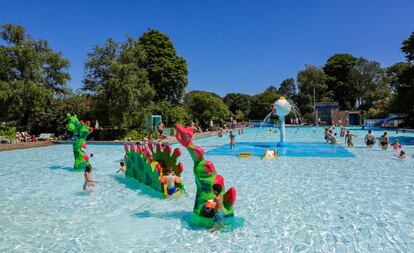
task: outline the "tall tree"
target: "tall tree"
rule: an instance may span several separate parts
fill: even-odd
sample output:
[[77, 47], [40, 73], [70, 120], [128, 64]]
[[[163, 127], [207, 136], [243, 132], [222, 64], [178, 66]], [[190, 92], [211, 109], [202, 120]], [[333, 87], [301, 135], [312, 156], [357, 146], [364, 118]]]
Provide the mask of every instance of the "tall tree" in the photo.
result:
[[216, 123], [221, 123], [225, 122], [229, 118], [231, 114], [227, 106], [219, 96], [213, 93], [201, 91], [193, 91], [186, 94], [184, 98], [184, 105], [187, 109], [189, 113], [191, 113], [194, 118], [201, 126], [205, 128], [209, 126], [210, 120]]
[[56, 52], [51, 49], [46, 40], [36, 40], [26, 33], [25, 29], [21, 26], [9, 24], [1, 26], [0, 33], [0, 37], [3, 42], [0, 46], [0, 118], [7, 120], [16, 120], [22, 125], [29, 125], [33, 122], [35, 113], [45, 110], [51, 103], [54, 96], [58, 96], [63, 94], [68, 90], [67, 83], [71, 78], [68, 72], [69, 61], [63, 58], [60, 52]]
[[345, 110], [353, 109], [356, 104], [356, 96], [357, 90], [355, 86], [353, 86], [349, 79], [350, 72], [353, 68], [357, 62], [357, 58], [349, 54], [336, 54], [329, 58], [326, 63], [323, 69], [328, 78], [327, 82], [329, 90], [333, 92], [334, 100], [338, 102], [340, 109]]
[[242, 112], [245, 116], [249, 114], [253, 98], [252, 96], [246, 94], [236, 93], [228, 93], [223, 99], [224, 103], [228, 106], [231, 112], [235, 115], [238, 113]]
[[279, 93], [287, 98], [291, 98], [295, 96], [296, 95], [296, 91], [295, 80], [292, 78], [288, 78], [290, 79], [285, 79], [280, 85], [278, 92]]
[[156, 92], [156, 101], [167, 101], [175, 104], [179, 103], [183, 96], [188, 83], [187, 74], [188, 76], [187, 63], [181, 56], [178, 56], [172, 42], [167, 35], [156, 30], [151, 29], [143, 34], [139, 39], [139, 41], [147, 55], [145, 66], [148, 72], [149, 82]]
[[249, 118], [254, 119], [264, 119], [272, 110], [272, 105], [280, 96], [280, 95], [277, 91], [277, 89], [273, 86], [269, 86], [264, 92], [256, 95], [254, 97], [251, 105], [251, 109], [249, 114]]
[[386, 79], [385, 70], [381, 68], [380, 63], [362, 58], [358, 58], [356, 63], [349, 73], [349, 81], [351, 86], [354, 87], [355, 93], [356, 103], [355, 108], [362, 110], [367, 110], [373, 106], [377, 102], [381, 101], [385, 101], [389, 98], [390, 92]]
[[401, 49], [404, 54], [405, 54], [407, 61], [414, 61], [414, 32], [412, 32], [409, 38], [408, 38], [402, 42], [402, 46]]
[[96, 46], [91, 53], [88, 54], [88, 59], [85, 65], [86, 71], [84, 89], [91, 92], [96, 101], [96, 113], [98, 118], [102, 123], [113, 127], [122, 128], [135, 128], [142, 129], [145, 125], [145, 115], [149, 111], [155, 92], [149, 83], [146, 69], [144, 68], [146, 61], [146, 54], [139, 42], [129, 37], [126, 42], [120, 44], [110, 39], [106, 43], [103, 47]]
[[297, 80], [299, 92], [295, 102], [296, 102], [301, 112], [306, 120], [312, 120], [313, 104], [317, 102], [330, 102], [333, 95], [332, 92], [328, 91], [327, 79], [328, 78], [322, 69], [312, 65], [305, 65], [305, 69], [299, 72], [297, 76]]
[[391, 105], [390, 111], [396, 113], [402, 113], [413, 114], [414, 110], [414, 64], [407, 62], [400, 62], [390, 66], [387, 70], [387, 74], [389, 78], [391, 87], [393, 91], [394, 95]]

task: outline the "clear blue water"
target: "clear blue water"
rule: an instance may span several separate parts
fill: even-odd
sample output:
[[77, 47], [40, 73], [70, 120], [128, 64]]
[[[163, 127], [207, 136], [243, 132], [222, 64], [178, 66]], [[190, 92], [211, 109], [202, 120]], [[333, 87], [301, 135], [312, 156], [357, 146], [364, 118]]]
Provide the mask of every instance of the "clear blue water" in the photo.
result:
[[[235, 204], [236, 217], [245, 221], [243, 226], [230, 231], [211, 233], [204, 229], [192, 228], [188, 223], [195, 195], [194, 177], [192, 171], [192, 162], [185, 149], [181, 158], [185, 167], [183, 178], [188, 195], [177, 200], [162, 200], [154, 197], [150, 190], [116, 172], [124, 147], [112, 145], [90, 145], [88, 151], [95, 154], [91, 161], [95, 168], [94, 175], [99, 182], [91, 195], [82, 192], [83, 174], [70, 171], [73, 161], [71, 145], [58, 145], [42, 148], [4, 152], [0, 152], [0, 252], [234, 252], [414, 252], [414, 158], [414, 147], [404, 146], [410, 156], [405, 160], [394, 159], [392, 150], [383, 151], [376, 147], [369, 149], [363, 146], [364, 131], [353, 130], [358, 136], [355, 149], [347, 149], [355, 156], [350, 158], [328, 157], [298, 157], [282, 156], [275, 160], [262, 160], [258, 157], [243, 159], [233, 156], [208, 156], [214, 163], [216, 168], [225, 178], [227, 187], [236, 186], [238, 198]], [[287, 140], [293, 142], [320, 142], [323, 138], [323, 128], [287, 128]], [[268, 135], [265, 129], [248, 129], [244, 135], [236, 137], [236, 142], [278, 141], [278, 135]], [[195, 141], [208, 151], [228, 143], [229, 139], [226, 135], [222, 139], [215, 137], [202, 139]], [[408, 132], [397, 136], [413, 137]], [[342, 146], [344, 140], [338, 138]]]
[[216, 148], [210, 150], [205, 154], [210, 155], [229, 155], [238, 156], [242, 153], [248, 152], [253, 156], [263, 157], [267, 150], [277, 150], [278, 156], [285, 156], [308, 157], [354, 157], [353, 153], [349, 151], [345, 148], [340, 145], [327, 145], [323, 142], [287, 142], [278, 147], [278, 142], [238, 142], [234, 148], [230, 148], [230, 144], [225, 144]]

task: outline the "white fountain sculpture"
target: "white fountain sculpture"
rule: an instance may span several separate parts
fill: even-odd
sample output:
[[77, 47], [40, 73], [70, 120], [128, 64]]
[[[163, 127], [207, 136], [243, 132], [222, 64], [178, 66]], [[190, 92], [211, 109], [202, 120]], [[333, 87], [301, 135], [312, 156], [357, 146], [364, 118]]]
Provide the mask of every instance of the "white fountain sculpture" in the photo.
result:
[[287, 116], [290, 112], [292, 108], [292, 107], [289, 101], [284, 98], [283, 96], [276, 100], [273, 106], [274, 113], [279, 117], [280, 123], [280, 141], [277, 146], [284, 146], [285, 144], [285, 116]]

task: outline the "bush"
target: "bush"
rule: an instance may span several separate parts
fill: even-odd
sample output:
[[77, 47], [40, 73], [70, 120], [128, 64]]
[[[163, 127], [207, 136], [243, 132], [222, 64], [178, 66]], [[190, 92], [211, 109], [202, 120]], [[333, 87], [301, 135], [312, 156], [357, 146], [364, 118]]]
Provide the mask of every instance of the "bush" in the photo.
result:
[[3, 127], [5, 128], [0, 128], [0, 136], [5, 136], [10, 140], [14, 140], [16, 137], [16, 127]]
[[144, 138], [145, 134], [141, 133], [140, 133], [136, 130], [132, 130], [130, 131], [124, 136], [123, 140], [128, 140], [129, 137], [130, 139], [135, 141], [142, 140]]

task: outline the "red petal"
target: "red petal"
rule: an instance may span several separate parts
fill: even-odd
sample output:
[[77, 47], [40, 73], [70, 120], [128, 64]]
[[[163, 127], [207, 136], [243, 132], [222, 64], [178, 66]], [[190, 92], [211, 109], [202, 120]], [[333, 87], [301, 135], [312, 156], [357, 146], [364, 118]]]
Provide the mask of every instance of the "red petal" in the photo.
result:
[[181, 157], [181, 150], [179, 148], [175, 148], [174, 152], [173, 153], [174, 156], [178, 158], [180, 155]]
[[236, 200], [236, 189], [233, 187], [231, 188], [225, 193], [224, 197], [227, 202], [232, 206]]
[[223, 187], [221, 188], [224, 188], [224, 179], [221, 175], [217, 174], [215, 177], [214, 182], [214, 184], [219, 184]]
[[172, 149], [170, 145], [167, 145], [164, 149], [165, 152], [171, 153]]
[[184, 168], [182, 163], [181, 161], [178, 165], [178, 168], [177, 168], [180, 175], [182, 173]]

